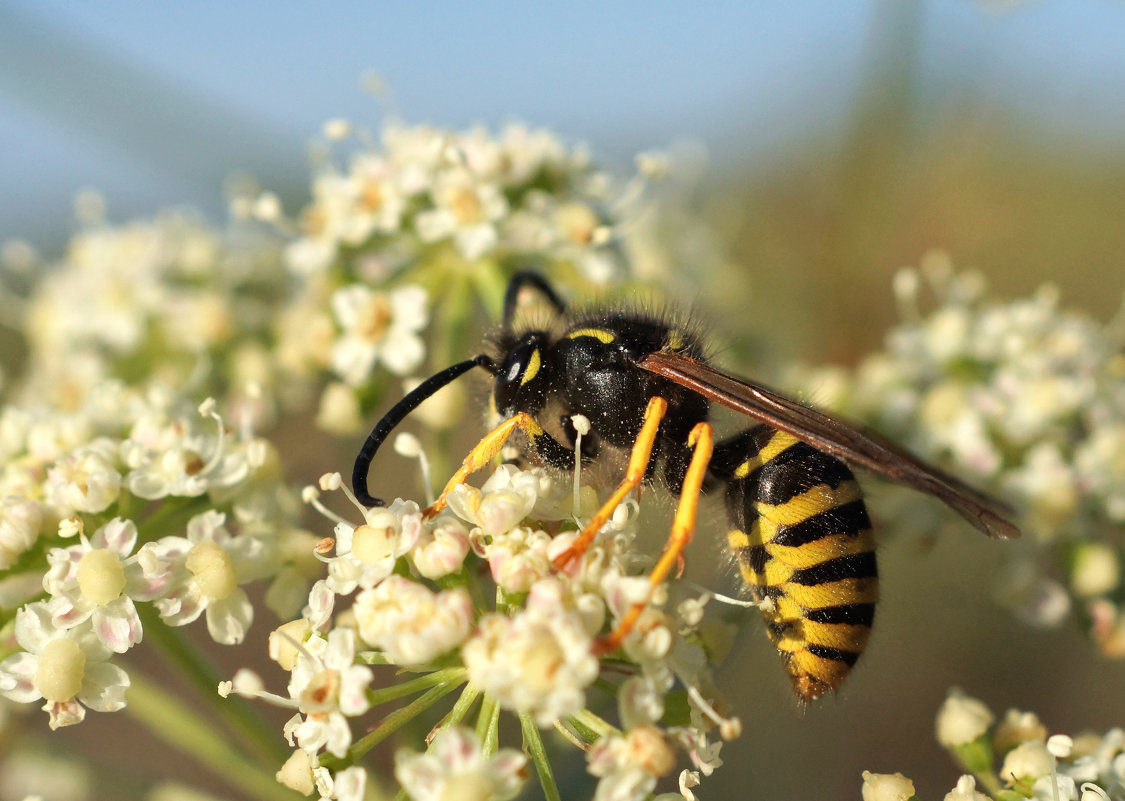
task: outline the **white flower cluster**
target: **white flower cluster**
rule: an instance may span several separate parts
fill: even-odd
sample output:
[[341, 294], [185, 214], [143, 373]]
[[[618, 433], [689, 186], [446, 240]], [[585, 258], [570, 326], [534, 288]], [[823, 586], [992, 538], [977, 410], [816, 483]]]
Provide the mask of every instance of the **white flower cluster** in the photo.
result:
[[[391, 122], [383, 128], [377, 144], [362, 130], [352, 141], [358, 144], [343, 165], [326, 158], [313, 178], [313, 202], [301, 213], [300, 234], [286, 249], [285, 261], [293, 272], [304, 275], [322, 273], [344, 261], [368, 261], [359, 269], [389, 272], [404, 263], [432, 259], [435, 247], [469, 265], [484, 259], [538, 258], [571, 263], [588, 279], [601, 283], [619, 271], [608, 204], [614, 200], [608, 175], [595, 169], [584, 149], [569, 149], [551, 132], [513, 124], [495, 136], [482, 127], [461, 133]], [[327, 131], [330, 147], [351, 138], [351, 128], [336, 123]]]
[[82, 721], [86, 708], [109, 712], [122, 708], [129, 675], [108, 660], [140, 643], [143, 633], [140, 604], [150, 604], [166, 626], [182, 626], [204, 615], [211, 638], [223, 644], [241, 643], [254, 613], [242, 584], [271, 576], [277, 580], [270, 594], [283, 614], [292, 609], [294, 591], [303, 596], [304, 584], [291, 568], [283, 571], [288, 536], [302, 537], [284, 523], [293, 508], [272, 469], [262, 470], [271, 459], [270, 445], [246, 432], [234, 436], [209, 401], [197, 410], [173, 393], [154, 388], [145, 394], [109, 381], [92, 390], [81, 408], [67, 412], [7, 405], [0, 410], [0, 550], [2, 608], [15, 611], [13, 634], [20, 649], [0, 661], [0, 694], [22, 704], [45, 698], [52, 728]]
[[11, 308], [21, 308], [29, 356], [20, 399], [72, 409], [96, 386], [107, 379], [121, 379], [136, 385], [153, 378], [171, 385], [193, 379], [205, 393], [221, 389], [220, 375], [242, 396], [250, 382], [274, 386], [266, 368], [265, 344], [270, 324], [269, 306], [287, 293], [276, 241], [244, 226], [237, 232], [220, 233], [190, 214], [169, 212], [115, 227], [99, 217], [84, 220], [58, 264], [39, 265], [27, 297], [15, 304], [11, 293], [5, 299]]
[[[936, 723], [937, 738], [966, 773], [945, 797], [946, 801], [989, 801], [993, 798], [1030, 798], [1036, 801], [1125, 801], [1125, 730], [1119, 727], [1100, 735], [1087, 733], [1074, 737], [1058, 734], [1052, 736], [1034, 713], [1010, 709], [999, 722], [983, 702], [953, 690], [939, 711]], [[900, 774], [879, 774], [864, 772], [862, 795], [864, 801], [907, 801], [915, 796], [913, 782]]]
[[[638, 529], [638, 506], [633, 500], [618, 508], [584, 556], [560, 571], [551, 566], [577, 536], [576, 524], [598, 508], [594, 491], [584, 487], [576, 510], [569, 482], [543, 470], [502, 465], [478, 488], [463, 484], [450, 493], [448, 508], [428, 518], [414, 502], [398, 500], [386, 508], [362, 509], [363, 521], [357, 525], [336, 516], [322, 504], [319, 492], [309, 490], [306, 498], [335, 521], [334, 554], [325, 556], [328, 577], [314, 587], [303, 616], [275, 632], [271, 655], [291, 673], [288, 697], [266, 694], [256, 676], [242, 671], [228, 689], [247, 696], [264, 698], [298, 710], [285, 732], [313, 769], [345, 767], [384, 736], [385, 722], [355, 742], [347, 721], [377, 704], [419, 691], [418, 704], [463, 686], [461, 698], [441, 722], [426, 753], [399, 752], [395, 773], [409, 796], [418, 799], [449, 797], [448, 787], [470, 798], [511, 798], [523, 783], [526, 756], [495, 747], [499, 713], [503, 709], [519, 717], [528, 753], [543, 752], [537, 728], [553, 726], [586, 751], [590, 773], [599, 778], [597, 798], [629, 801], [649, 798], [659, 779], [675, 771], [678, 749], [686, 758], [681, 783], [685, 790], [720, 765], [721, 740], [739, 735], [738, 723], [715, 712], [706, 654], [698, 629], [704, 601], [688, 598], [671, 614], [661, 609], [667, 588], [652, 589], [632, 545]], [[590, 711], [589, 694], [602, 673], [598, 640], [637, 604], [650, 602], [612, 660], [612, 669], [600, 687], [615, 696], [621, 725], [615, 727]], [[362, 693], [374, 676], [370, 666], [389, 663], [405, 671], [399, 684]], [[668, 722], [666, 700], [671, 692], [686, 696], [685, 713]], [[479, 698], [480, 708], [475, 734], [457, 727]], [[341, 488], [338, 474], [323, 477], [321, 490]], [[346, 612], [334, 613], [341, 597], [355, 594]]]
[[[1036, 574], [1024, 549], [1011, 549], [1027, 560], [1017, 565], [1002, 595], [1041, 624], [1059, 621], [1075, 598], [1082, 604], [1094, 637], [1104, 652], [1125, 657], [1125, 613], [1120, 606], [1123, 553], [1119, 534], [1125, 518], [1125, 317], [1107, 325], [1059, 308], [1057, 289], [1046, 285], [1029, 298], [1005, 302], [989, 297], [980, 274], [954, 272], [945, 254], [931, 253], [918, 270], [902, 270], [895, 283], [903, 321], [887, 335], [885, 349], [865, 358], [851, 374], [823, 370], [801, 378], [802, 385], [829, 393], [824, 403], [863, 421], [972, 482], [990, 487], [1015, 507], [1019, 523], [1034, 546], [1051, 551], [1068, 572], [1070, 596], [1056, 582]], [[904, 512], [915, 527], [928, 516], [912, 498]], [[919, 307], [922, 284], [930, 286], [937, 307], [925, 312]]]

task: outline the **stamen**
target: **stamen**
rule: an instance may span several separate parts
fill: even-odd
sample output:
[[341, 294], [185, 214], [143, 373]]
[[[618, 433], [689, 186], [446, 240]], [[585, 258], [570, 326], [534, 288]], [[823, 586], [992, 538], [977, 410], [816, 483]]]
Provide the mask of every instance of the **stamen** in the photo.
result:
[[589, 432], [591, 427], [590, 422], [584, 415], [576, 414], [571, 417], [571, 422], [576, 432], [576, 436], [574, 452], [574, 470], [573, 481], [572, 514], [577, 519], [580, 515], [580, 485], [581, 463], [581, 447], [582, 437]]
[[423, 487], [428, 507], [434, 504], [435, 498], [428, 459], [417, 437], [408, 432], [402, 432], [396, 436], [393, 446], [396, 453], [407, 458], [413, 458], [418, 459]]
[[198, 408], [200, 414], [205, 417], [209, 417], [216, 421], [218, 430], [215, 450], [211, 458], [200, 471], [200, 474], [205, 475], [218, 468], [223, 458], [223, 453], [225, 446], [225, 428], [222, 418], [215, 410], [217, 404], [213, 397], [207, 397]]
[[688, 580], [684, 580], [684, 584], [708, 595], [715, 600], [733, 606], [743, 608], [762, 608], [764, 601], [756, 601], [737, 598], [719, 593], [695, 582]]
[[687, 688], [689, 699], [693, 701], [698, 709], [715, 723], [719, 728], [720, 736], [725, 740], [736, 739], [741, 733], [741, 722], [737, 717], [725, 718], [718, 714], [711, 705], [702, 695], [694, 684], [689, 684]]
[[[302, 499], [306, 504], [310, 505], [326, 518], [335, 523], [341, 523], [347, 525], [351, 525], [346, 519], [331, 510], [322, 503], [319, 498], [319, 491], [316, 487], [310, 486], [306, 486], [302, 491]], [[338, 478], [340, 474], [336, 473], [337, 474], [327, 474], [321, 477], [322, 486], [324, 481], [331, 476], [334, 475]]]

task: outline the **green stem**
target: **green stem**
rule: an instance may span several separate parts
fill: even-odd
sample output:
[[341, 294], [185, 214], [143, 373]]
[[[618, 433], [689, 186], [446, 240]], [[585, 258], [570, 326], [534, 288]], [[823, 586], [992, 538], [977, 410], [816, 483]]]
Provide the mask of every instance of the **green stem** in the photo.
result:
[[617, 729], [603, 719], [587, 709], [583, 709], [571, 718], [573, 722], [587, 729], [596, 735], [595, 739], [604, 736], [614, 733], [621, 733]]
[[406, 706], [391, 713], [374, 729], [351, 746], [343, 759], [337, 759], [328, 754], [321, 757], [320, 764], [333, 770], [337, 770], [353, 764], [372, 748], [450, 692], [461, 685], [462, 681], [453, 681], [435, 687]]
[[480, 691], [472, 684], [467, 684], [461, 694], [454, 706], [446, 716], [439, 724], [439, 728], [442, 728], [459, 724], [473, 704], [479, 695]]
[[483, 755], [490, 756], [496, 752], [498, 737], [498, 721], [500, 709], [498, 703], [486, 695], [483, 700], [479, 714], [476, 729], [477, 738], [481, 743]]
[[526, 712], [519, 713], [524, 745], [530, 755], [537, 772], [540, 783], [543, 788], [546, 801], [561, 801], [558, 787], [553, 775], [544, 744], [536, 723], [530, 714]]
[[217, 714], [240, 740], [251, 745], [258, 756], [271, 762], [284, 761], [288, 754], [281, 739], [274, 736], [266, 722], [253, 709], [247, 700], [233, 694], [225, 699], [219, 697], [217, 689], [220, 678], [218, 671], [199, 648], [187, 641], [179, 628], [170, 626], [160, 619], [152, 604], [141, 603], [136, 605], [147, 641], [155, 644], [163, 654], [167, 662], [175, 666], [210, 704]]
[[423, 690], [437, 685], [441, 685], [452, 682], [459, 685], [467, 679], [467, 669], [457, 667], [440, 670], [382, 689], [368, 692], [368, 698], [371, 706], [376, 706]]
[[131, 685], [127, 693], [127, 714], [144, 725], [158, 737], [181, 752], [189, 755], [246, 794], [263, 801], [276, 801], [283, 798], [301, 798], [278, 783], [273, 773], [247, 761], [230, 743], [215, 735], [213, 723], [197, 714], [190, 706], [174, 698], [156, 685], [141, 677], [133, 670], [131, 674]]

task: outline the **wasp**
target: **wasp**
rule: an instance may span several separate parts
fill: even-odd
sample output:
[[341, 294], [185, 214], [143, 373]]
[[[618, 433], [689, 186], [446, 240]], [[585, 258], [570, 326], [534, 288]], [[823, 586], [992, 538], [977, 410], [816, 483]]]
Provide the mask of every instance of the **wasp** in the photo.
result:
[[[700, 494], [723, 490], [730, 529], [726, 538], [744, 581], [765, 617], [768, 635], [782, 657], [797, 697], [808, 702], [839, 686], [864, 650], [871, 629], [878, 592], [875, 546], [867, 509], [851, 468], [856, 467], [938, 498], [987, 535], [1001, 539], [1019, 536], [1005, 506], [873, 432], [851, 425], [758, 383], [729, 375], [710, 365], [699, 330], [670, 316], [613, 307], [571, 312], [549, 282], [537, 272], [521, 270], [510, 279], [505, 295], [501, 330], [488, 340], [485, 352], [436, 373], [404, 397], [374, 427], [356, 458], [352, 481], [356, 497], [367, 506], [385, 505], [367, 491], [368, 470], [377, 450], [393, 429], [427, 398], [476, 366], [492, 375], [492, 405], [502, 421], [471, 451], [427, 515], [442, 509], [448, 492], [490, 461], [518, 430], [524, 435], [527, 455], [561, 471], [573, 466], [579, 440], [582, 464], [594, 463], [604, 452], [629, 453], [625, 476], [554, 566], [562, 568], [586, 551], [598, 530], [630, 492], [659, 478], [678, 501], [666, 548], [649, 575], [655, 587], [673, 570], [694, 533]], [[520, 331], [513, 326], [520, 295], [526, 288], [538, 292], [554, 312], [554, 324]], [[757, 422], [749, 428], [717, 442], [709, 417], [713, 404], [723, 405]], [[638, 604], [599, 646], [605, 652], [618, 646], [644, 607]], [[571, 419], [578, 414], [590, 420], [590, 431], [579, 439]]]

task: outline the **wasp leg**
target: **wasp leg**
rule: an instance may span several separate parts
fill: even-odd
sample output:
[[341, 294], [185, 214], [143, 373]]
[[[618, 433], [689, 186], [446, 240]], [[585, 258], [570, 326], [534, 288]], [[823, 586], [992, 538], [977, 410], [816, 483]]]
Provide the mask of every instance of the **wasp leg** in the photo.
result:
[[[692, 457], [685, 475], [679, 501], [667, 543], [660, 559], [649, 574], [650, 585], [654, 589], [664, 581], [674, 566], [682, 561], [684, 550], [692, 539], [696, 525], [699, 500], [714, 446], [712, 426], [707, 421], [695, 424], [688, 438], [688, 446], [693, 449]], [[607, 653], [616, 649], [632, 629], [645, 607], [646, 603], [638, 603], [633, 606], [611, 633], [597, 642], [596, 649], [599, 653]]]
[[432, 517], [445, 508], [448, 496], [456, 486], [465, 483], [469, 475], [484, 467], [504, 446], [512, 434], [518, 429], [522, 430], [535, 450], [549, 460], [560, 461], [569, 451], [546, 432], [529, 413], [519, 412], [506, 420], [484, 436], [465, 458], [462, 465], [449, 481], [436, 501], [422, 513], [424, 517]]
[[590, 520], [570, 547], [555, 558], [553, 564], [556, 569], [563, 569], [586, 552], [598, 531], [609, 519], [615, 510], [631, 492], [641, 485], [647, 472], [659, 426], [667, 410], [667, 400], [655, 395], [650, 399], [644, 415], [642, 426], [634, 442], [625, 476], [615, 491]]

